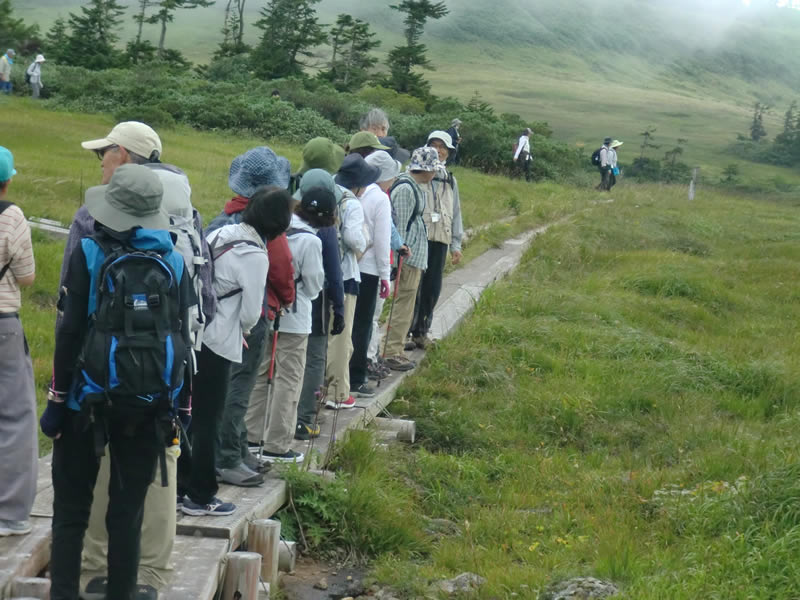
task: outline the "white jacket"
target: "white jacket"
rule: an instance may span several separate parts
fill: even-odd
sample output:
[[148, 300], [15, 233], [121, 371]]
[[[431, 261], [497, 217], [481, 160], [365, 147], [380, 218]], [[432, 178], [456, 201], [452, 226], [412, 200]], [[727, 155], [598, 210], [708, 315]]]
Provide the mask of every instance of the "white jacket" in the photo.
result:
[[296, 299], [294, 304], [286, 310], [280, 321], [279, 331], [296, 334], [310, 334], [312, 322], [312, 301], [316, 299], [322, 289], [325, 280], [322, 259], [322, 243], [316, 234], [316, 230], [296, 215], [293, 215], [287, 235], [288, 242], [292, 257], [296, 287]]
[[[214, 264], [213, 288], [218, 298], [214, 319], [207, 325], [203, 337], [204, 344], [216, 354], [235, 363], [241, 363], [242, 357], [243, 338], [258, 321], [261, 316], [269, 264], [267, 250], [264, 242], [253, 227], [244, 223], [225, 226], [210, 233], [206, 239], [211, 247], [238, 240], [246, 240], [255, 244], [240, 243], [218, 257]], [[241, 292], [224, 299], [219, 297], [239, 288]]]
[[34, 62], [26, 68], [26, 72], [30, 77], [30, 84], [41, 84], [41, 62]]
[[360, 283], [360, 274], [357, 256], [362, 254], [365, 250], [368, 242], [364, 234], [364, 215], [361, 203], [348, 189], [339, 186], [344, 193], [344, 197], [340, 204], [339, 214], [341, 237], [345, 252], [342, 261], [342, 268], [343, 282], [352, 279]]
[[528, 154], [528, 160], [530, 160], [530, 141], [529, 136], [525, 135], [521, 135], [518, 141], [516, 151], [514, 155], [514, 161], [516, 161], [521, 153], [524, 151]]
[[371, 240], [358, 264], [361, 273], [377, 276], [382, 280], [388, 280], [390, 276], [390, 264], [389, 259], [391, 231], [391, 204], [388, 196], [376, 183], [367, 187], [361, 199], [365, 224]]

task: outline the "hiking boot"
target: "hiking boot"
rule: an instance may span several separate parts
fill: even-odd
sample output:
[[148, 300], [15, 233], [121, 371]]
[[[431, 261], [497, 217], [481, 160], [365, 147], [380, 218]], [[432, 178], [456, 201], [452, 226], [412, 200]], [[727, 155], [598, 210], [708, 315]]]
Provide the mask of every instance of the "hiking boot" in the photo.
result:
[[232, 503], [227, 502], [223, 502], [215, 496], [209, 504], [201, 504], [193, 502], [188, 496], [185, 496], [181, 510], [185, 514], [191, 516], [226, 516], [230, 515], [236, 510], [236, 506]]
[[26, 535], [32, 531], [32, 526], [29, 520], [14, 521], [10, 520], [0, 520], [0, 537], [19, 535]]
[[271, 467], [271, 463], [267, 462], [263, 460], [259, 461], [257, 454], [249, 453], [243, 458], [243, 462], [246, 467], [255, 472], [261, 474], [265, 473], [269, 471]]
[[302, 423], [298, 423], [296, 429], [295, 433], [294, 438], [298, 440], [307, 440], [319, 437], [321, 430], [319, 424], [307, 425]]
[[417, 349], [417, 347], [416, 343], [412, 340], [409, 340], [405, 342], [404, 346], [404, 350], [407, 351], [413, 351]]
[[326, 400], [326, 408], [337, 410], [340, 409], [349, 409], [355, 407], [356, 403], [355, 398], [351, 395], [346, 399], [337, 403], [335, 400], [331, 399]]
[[367, 383], [363, 383], [356, 387], [351, 387], [350, 393], [356, 398], [374, 398], [376, 394], [376, 390], [368, 385]]
[[[79, 595], [80, 600], [106, 600], [107, 577], [95, 577], [89, 581], [84, 592]], [[135, 600], [157, 600], [158, 596], [157, 590], [149, 585], [141, 584], [137, 584], [132, 597]]]
[[385, 358], [385, 365], [392, 370], [397, 371], [410, 371], [416, 367], [416, 363], [402, 355]]
[[263, 475], [247, 467], [244, 463], [240, 463], [237, 467], [228, 469], [218, 469], [217, 471], [222, 482], [231, 485], [242, 487], [255, 487], [264, 483]]
[[435, 344], [435, 341], [430, 338], [426, 335], [421, 336], [414, 336], [412, 339], [416, 347], [416, 348], [424, 350], [430, 348]]
[[263, 455], [265, 459], [273, 463], [298, 463], [304, 461], [304, 454], [296, 452], [291, 449], [284, 453], [276, 453], [264, 452]]

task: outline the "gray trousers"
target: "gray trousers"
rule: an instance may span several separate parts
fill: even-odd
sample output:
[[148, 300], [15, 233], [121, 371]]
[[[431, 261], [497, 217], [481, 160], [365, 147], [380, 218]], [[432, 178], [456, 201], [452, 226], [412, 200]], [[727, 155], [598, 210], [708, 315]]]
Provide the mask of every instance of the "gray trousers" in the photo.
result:
[[20, 321], [15, 317], [0, 319], [0, 458], [0, 520], [20, 521], [28, 519], [36, 494], [38, 453], [36, 399], [32, 363]]
[[40, 83], [36, 82], [31, 82], [32, 93], [31, 96], [32, 98], [37, 99], [40, 97], [41, 86]]
[[328, 339], [326, 335], [312, 336], [308, 338], [305, 370], [303, 380], [303, 385], [298, 406], [297, 417], [297, 422], [307, 425], [313, 424], [317, 415], [318, 399], [316, 393], [324, 383]]

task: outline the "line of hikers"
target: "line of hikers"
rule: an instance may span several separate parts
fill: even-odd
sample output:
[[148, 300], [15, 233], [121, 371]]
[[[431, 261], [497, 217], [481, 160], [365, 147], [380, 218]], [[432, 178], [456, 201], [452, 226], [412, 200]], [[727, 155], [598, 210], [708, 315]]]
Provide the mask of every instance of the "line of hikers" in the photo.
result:
[[[388, 134], [389, 122], [382, 110], [371, 110], [345, 149], [322, 137], [305, 144], [301, 169], [292, 176], [288, 159], [261, 145], [233, 159], [228, 180], [233, 196], [205, 229], [192, 203], [189, 179], [180, 169], [162, 161], [162, 143], [156, 132], [142, 122], [119, 122], [106, 137], [82, 143], [101, 160], [102, 182], [89, 190], [70, 227], [61, 270], [52, 382], [39, 426], [53, 441], [52, 479], [54, 491], [51, 564], [51, 599], [153, 597], [164, 584], [176, 528], [176, 508], [188, 515], [229, 516], [237, 507], [217, 497], [219, 483], [258, 487], [271, 464], [303, 461], [304, 455], [291, 449], [292, 440], [318, 437], [320, 407], [347, 409], [376, 392], [369, 382], [416, 366], [404, 353], [408, 347], [425, 348], [448, 254], [456, 264], [461, 258], [462, 221], [457, 181], [444, 165], [455, 144], [446, 131], [432, 131], [426, 145], [406, 154]], [[19, 286], [33, 283], [34, 267], [30, 231], [20, 208], [5, 202], [0, 207], [0, 306], [0, 452], [6, 459], [0, 467], [0, 535], [24, 534], [32, 530], [28, 518], [35, 495], [37, 450], [35, 394], [31, 360], [19, 320]], [[378, 321], [395, 272], [391, 326], [381, 352]], [[0, 147], [0, 195], [4, 196], [15, 172], [11, 152]], [[79, 592], [81, 569], [97, 575]], [[397, 157], [410, 159], [404, 173]]]
[[[42, 54], [38, 54], [30, 65], [25, 69], [25, 81], [31, 88], [31, 94], [32, 98], [39, 98], [41, 91], [44, 87], [41, 76], [42, 65], [46, 59]], [[11, 73], [16, 55], [14, 49], [8, 49], [0, 58], [0, 92], [9, 95], [12, 91]]]

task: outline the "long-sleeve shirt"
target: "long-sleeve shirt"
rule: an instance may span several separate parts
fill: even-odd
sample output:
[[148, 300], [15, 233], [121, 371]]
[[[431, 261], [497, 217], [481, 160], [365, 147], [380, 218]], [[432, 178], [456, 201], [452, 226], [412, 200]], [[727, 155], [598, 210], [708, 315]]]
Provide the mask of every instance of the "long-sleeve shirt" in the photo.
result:
[[13, 59], [10, 59], [6, 53], [0, 59], [0, 81], [10, 81], [11, 70], [11, 66], [13, 63]]
[[30, 228], [21, 209], [15, 205], [10, 205], [0, 215], [0, 267], [9, 266], [0, 282], [0, 313], [11, 313], [18, 312], [21, 306], [21, 297], [17, 280], [31, 276], [35, 273], [35, 267]]
[[519, 138], [516, 151], [514, 155], [514, 160], [515, 162], [523, 151], [527, 153], [529, 159], [530, 157], [530, 143], [529, 136], [523, 135]]
[[297, 216], [293, 214], [287, 238], [292, 257], [292, 261], [296, 279], [296, 298], [294, 304], [287, 309], [280, 322], [280, 330], [288, 333], [309, 335], [312, 330], [312, 302], [321, 292], [325, 280], [322, 258], [322, 244], [314, 228]]
[[600, 167], [603, 169], [612, 168], [612, 163], [614, 151], [607, 146], [603, 146], [600, 150]]
[[41, 63], [37, 62], [33, 62], [26, 70], [26, 72], [30, 77], [30, 84], [41, 84]]
[[[426, 195], [410, 174], [401, 174], [395, 183], [390, 196], [396, 220], [395, 224], [398, 231], [413, 254], [405, 260], [405, 264], [422, 270], [427, 269], [428, 255], [428, 239], [426, 227], [423, 217], [426, 203]], [[412, 219], [416, 208], [416, 216]]]
[[361, 199], [362, 206], [364, 211], [364, 219], [371, 241], [358, 264], [361, 272], [377, 276], [382, 280], [388, 280], [390, 275], [389, 257], [391, 233], [391, 205], [388, 197], [378, 185], [373, 184], [367, 187]]
[[[364, 215], [361, 203], [351, 192], [340, 186], [345, 196], [341, 202], [339, 215], [341, 236], [344, 247], [344, 254], [342, 258], [342, 274], [344, 282], [352, 281], [361, 282], [357, 256], [362, 254], [366, 250], [367, 242], [364, 233]], [[345, 291], [348, 294], [348, 286], [345, 282]]]

